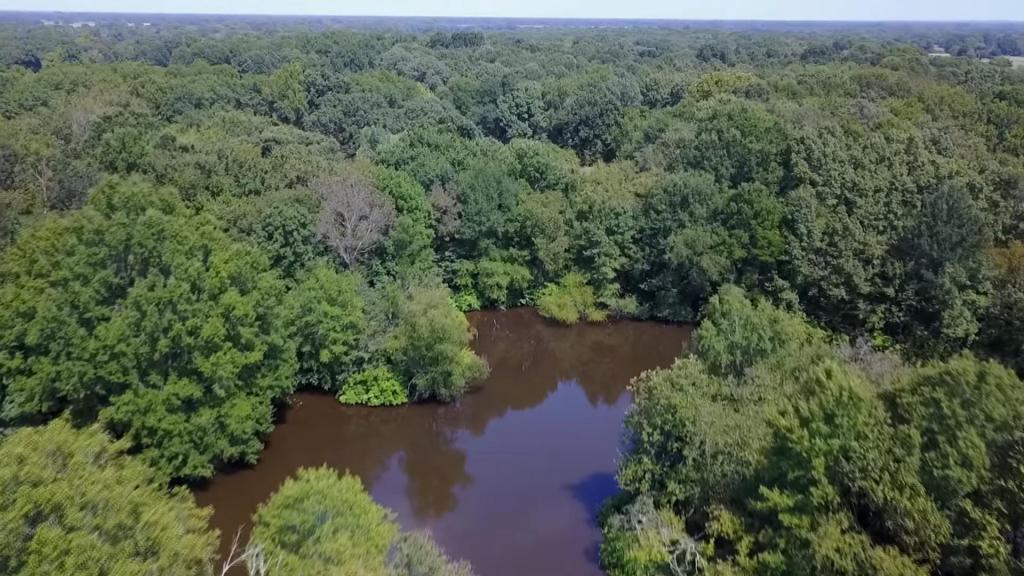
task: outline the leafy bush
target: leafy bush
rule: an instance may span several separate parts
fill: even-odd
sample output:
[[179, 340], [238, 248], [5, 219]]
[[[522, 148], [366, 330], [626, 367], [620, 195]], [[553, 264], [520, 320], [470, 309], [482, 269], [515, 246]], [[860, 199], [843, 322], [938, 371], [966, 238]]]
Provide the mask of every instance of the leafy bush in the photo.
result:
[[338, 397], [339, 402], [346, 404], [356, 404], [372, 406], [393, 406], [408, 403], [408, 396], [405, 386], [399, 381], [397, 376], [387, 367], [374, 367], [357, 373], [351, 376], [346, 380]]
[[463, 260], [456, 263], [454, 283], [463, 302], [468, 305], [475, 301], [484, 306], [503, 308], [520, 304], [531, 281], [532, 276], [528, 268], [520, 264], [503, 260], [497, 257], [492, 257], [477, 261], [469, 261]]
[[597, 322], [605, 321], [607, 314], [604, 310], [598, 308], [596, 297], [592, 288], [586, 284], [585, 278], [580, 274], [575, 272], [566, 275], [558, 284], [547, 284], [540, 292], [537, 298], [538, 311], [544, 316], [569, 325], [576, 324], [582, 319], [586, 321]]
[[473, 335], [463, 313], [458, 310], [452, 301], [450, 291], [444, 286], [429, 286], [410, 287], [397, 305], [397, 324], [388, 337], [387, 351], [393, 369], [409, 386], [412, 400], [455, 400], [464, 392], [470, 381], [481, 378], [487, 374], [487, 364], [468, 347]]
[[437, 545], [427, 533], [419, 532], [401, 534], [394, 544], [389, 555], [388, 563], [392, 576], [473, 576], [472, 569], [468, 562], [451, 560]]

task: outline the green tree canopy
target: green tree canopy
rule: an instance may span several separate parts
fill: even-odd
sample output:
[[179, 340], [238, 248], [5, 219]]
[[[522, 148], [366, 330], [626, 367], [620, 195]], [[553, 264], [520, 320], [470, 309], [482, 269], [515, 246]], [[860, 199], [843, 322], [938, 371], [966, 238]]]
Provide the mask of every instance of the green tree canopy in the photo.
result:
[[261, 437], [271, 428], [273, 403], [294, 387], [295, 352], [282, 322], [284, 287], [262, 254], [229, 239], [208, 217], [190, 215], [172, 190], [157, 188], [136, 179], [112, 179], [95, 190], [87, 207], [67, 217], [47, 220], [27, 231], [0, 262], [0, 310], [0, 373], [4, 382], [2, 418], [13, 424], [49, 419], [68, 409], [76, 421], [101, 420], [115, 435], [126, 437], [159, 471], [175, 477], [207, 477], [217, 461], [254, 461], [262, 446]]
[[298, 376], [300, 383], [332, 391], [338, 391], [343, 383], [360, 365], [364, 337], [366, 330], [362, 298], [358, 289], [360, 279], [352, 272], [339, 273], [328, 263], [319, 263], [311, 268], [288, 294], [286, 298], [287, 313], [291, 329], [291, 338], [295, 341], [298, 355]]
[[125, 454], [126, 444], [112, 442], [97, 426], [76, 430], [63, 418], [42, 427], [19, 429], [0, 441], [0, 508], [0, 572], [13, 576], [39, 576], [61, 574], [81, 576], [166, 574], [172, 576], [211, 576], [217, 536], [209, 527], [209, 510], [198, 508], [189, 492], [182, 487], [166, 492], [162, 478], [139, 459]]
[[287, 479], [268, 501], [261, 505], [255, 516], [251, 538], [271, 561], [275, 574], [298, 574], [347, 576], [354, 574], [387, 576], [386, 556], [391, 544], [398, 534], [398, 527], [392, 512], [378, 505], [367, 495], [359, 479], [324, 468], [300, 469], [293, 478]]
[[408, 288], [397, 304], [397, 321], [393, 332], [389, 335], [386, 350], [396, 373], [409, 384], [410, 398], [417, 400], [432, 400], [450, 401], [459, 397], [471, 382], [486, 375], [488, 366], [468, 346], [473, 336], [465, 316], [455, 307], [449, 290], [442, 286], [425, 285]]
[[670, 369], [646, 373], [634, 383], [635, 405], [627, 416], [628, 450], [618, 476], [627, 493], [606, 513], [604, 562], [611, 574], [660, 574], [684, 559], [700, 573], [723, 574], [1013, 574], [1022, 564], [1016, 538], [1022, 525], [1022, 484], [1015, 480], [1021, 461], [1020, 408], [1024, 385], [1009, 369], [967, 355], [945, 362], [898, 370], [887, 380], [867, 381], [869, 359], [834, 352], [824, 333], [808, 326], [802, 318], [761, 302], [753, 303], [729, 286], [711, 300], [705, 321], [697, 331], [694, 355], [677, 361]]

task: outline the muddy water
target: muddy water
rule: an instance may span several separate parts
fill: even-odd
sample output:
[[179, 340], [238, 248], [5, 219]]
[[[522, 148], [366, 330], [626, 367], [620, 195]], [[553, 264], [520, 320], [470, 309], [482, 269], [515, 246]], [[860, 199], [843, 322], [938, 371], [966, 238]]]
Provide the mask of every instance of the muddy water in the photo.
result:
[[226, 541], [273, 491], [299, 467], [326, 465], [358, 475], [377, 501], [395, 511], [403, 528], [427, 528], [452, 556], [470, 560], [479, 576], [557, 575], [582, 576], [602, 574], [596, 563], [600, 534], [594, 518], [601, 502], [616, 491], [614, 475], [623, 428], [622, 419], [630, 400], [626, 387], [630, 379], [645, 370], [670, 365], [690, 333], [686, 327], [642, 322], [616, 322], [603, 325], [560, 327], [543, 320], [530, 309], [480, 313], [470, 316], [478, 335], [473, 347], [490, 363], [491, 375], [455, 405], [420, 405], [397, 408], [342, 407], [330, 396], [299, 393], [270, 438], [257, 466], [221, 474], [195, 492], [200, 504], [214, 506], [213, 522]]

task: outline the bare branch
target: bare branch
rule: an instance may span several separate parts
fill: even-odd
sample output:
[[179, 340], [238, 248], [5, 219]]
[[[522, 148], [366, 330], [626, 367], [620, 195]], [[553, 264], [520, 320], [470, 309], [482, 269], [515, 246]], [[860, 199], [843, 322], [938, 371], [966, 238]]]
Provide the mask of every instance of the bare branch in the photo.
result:
[[461, 218], [461, 207], [459, 203], [457, 192], [452, 185], [443, 185], [435, 184], [430, 191], [430, 200], [438, 216], [438, 231], [441, 236], [447, 239], [453, 237], [459, 226]]
[[260, 545], [251, 541], [242, 549], [238, 548], [241, 537], [242, 527], [234, 535], [230, 551], [222, 566], [219, 576], [227, 576], [237, 567], [244, 565], [249, 576], [269, 576], [272, 572], [272, 563]]
[[318, 233], [323, 241], [334, 250], [348, 267], [352, 267], [365, 258], [389, 232], [395, 220], [395, 207], [391, 198], [375, 189], [371, 183], [357, 175], [350, 174], [341, 176], [323, 179], [314, 183], [313, 188], [320, 196], [322, 203], [318, 221]]

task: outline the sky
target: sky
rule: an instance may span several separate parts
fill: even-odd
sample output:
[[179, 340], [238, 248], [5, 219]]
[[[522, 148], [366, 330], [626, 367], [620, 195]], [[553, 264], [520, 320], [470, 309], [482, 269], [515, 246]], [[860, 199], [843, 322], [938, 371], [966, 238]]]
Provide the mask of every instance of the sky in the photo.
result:
[[0, 10], [243, 14], [364, 15], [407, 16], [464, 16], [533, 17], [711, 19], [779, 20], [981, 20], [1024, 21], [1024, 0], [783, 0], [769, 1], [747, 0], [379, 0], [45, 0], [0, 0]]

